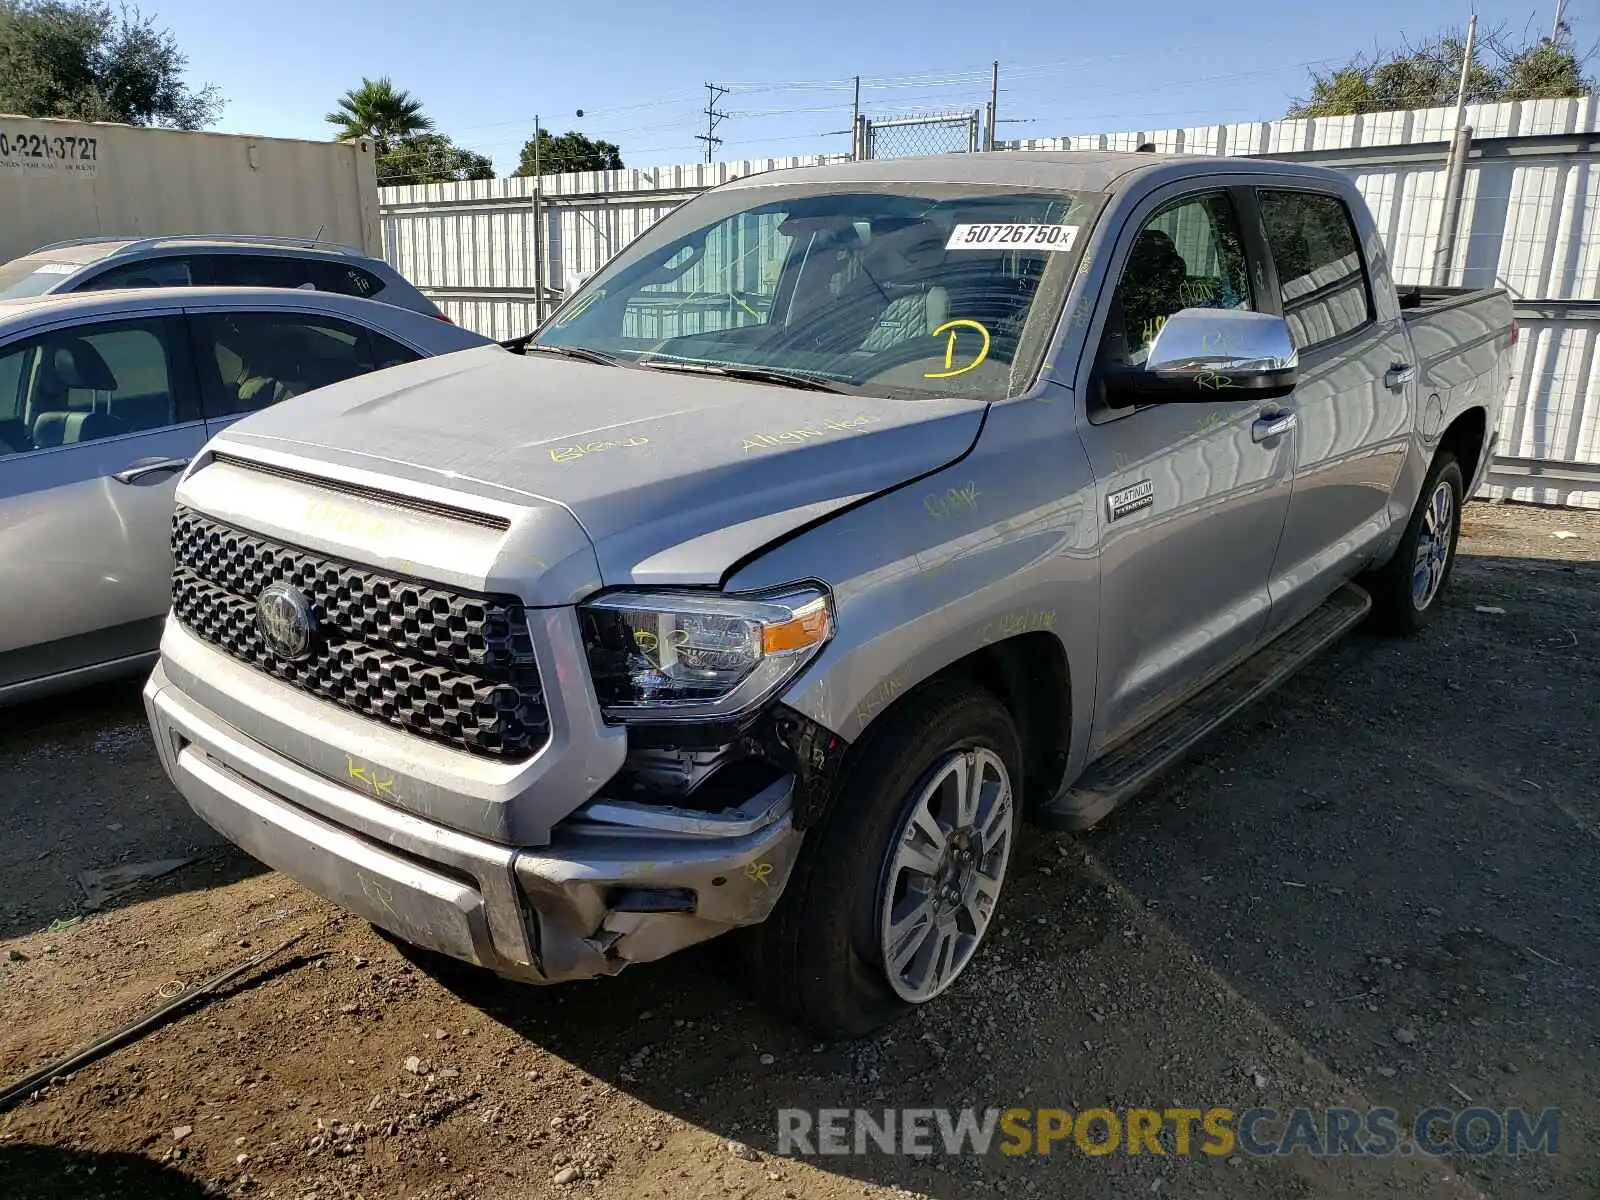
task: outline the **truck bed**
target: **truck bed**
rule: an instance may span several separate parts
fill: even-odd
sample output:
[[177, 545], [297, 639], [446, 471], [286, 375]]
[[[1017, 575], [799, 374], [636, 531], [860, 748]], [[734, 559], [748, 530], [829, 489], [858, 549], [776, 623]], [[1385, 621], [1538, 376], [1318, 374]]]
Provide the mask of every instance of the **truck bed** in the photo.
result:
[[1481, 404], [1491, 413], [1498, 410], [1508, 381], [1509, 357], [1503, 353], [1505, 341], [1515, 342], [1515, 318], [1511, 301], [1504, 287], [1472, 288], [1405, 286], [1398, 289], [1402, 315], [1416, 352], [1420, 387], [1441, 394], [1458, 388], [1471, 390], [1472, 397], [1444, 397], [1446, 411], [1462, 401]]

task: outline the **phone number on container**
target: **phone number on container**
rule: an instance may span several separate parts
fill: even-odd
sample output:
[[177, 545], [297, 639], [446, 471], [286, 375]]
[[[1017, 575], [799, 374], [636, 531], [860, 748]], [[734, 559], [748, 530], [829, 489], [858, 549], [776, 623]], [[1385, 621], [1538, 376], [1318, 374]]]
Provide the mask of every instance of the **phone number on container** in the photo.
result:
[[56, 160], [71, 162], [97, 162], [97, 137], [51, 136], [26, 133], [7, 133], [0, 130], [0, 158], [26, 158]]

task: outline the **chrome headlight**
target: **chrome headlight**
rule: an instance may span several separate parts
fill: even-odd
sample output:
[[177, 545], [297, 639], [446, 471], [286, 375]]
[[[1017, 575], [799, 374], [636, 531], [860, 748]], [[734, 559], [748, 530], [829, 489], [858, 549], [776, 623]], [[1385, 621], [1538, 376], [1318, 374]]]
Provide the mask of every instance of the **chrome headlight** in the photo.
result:
[[591, 675], [605, 716], [621, 721], [701, 720], [740, 716], [760, 706], [803, 668], [832, 636], [833, 622], [830, 596], [819, 586], [802, 586], [769, 595], [739, 597], [697, 592], [639, 591], [612, 593], [579, 607]]

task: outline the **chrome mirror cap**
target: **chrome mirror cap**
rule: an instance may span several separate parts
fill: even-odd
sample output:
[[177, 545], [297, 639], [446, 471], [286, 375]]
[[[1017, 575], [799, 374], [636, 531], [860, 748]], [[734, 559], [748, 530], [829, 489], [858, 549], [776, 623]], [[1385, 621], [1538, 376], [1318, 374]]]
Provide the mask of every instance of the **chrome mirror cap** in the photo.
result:
[[1187, 308], [1169, 316], [1157, 334], [1143, 366], [1145, 372], [1158, 374], [1170, 379], [1223, 375], [1262, 375], [1297, 371], [1298, 353], [1286, 322], [1279, 316], [1242, 310]]

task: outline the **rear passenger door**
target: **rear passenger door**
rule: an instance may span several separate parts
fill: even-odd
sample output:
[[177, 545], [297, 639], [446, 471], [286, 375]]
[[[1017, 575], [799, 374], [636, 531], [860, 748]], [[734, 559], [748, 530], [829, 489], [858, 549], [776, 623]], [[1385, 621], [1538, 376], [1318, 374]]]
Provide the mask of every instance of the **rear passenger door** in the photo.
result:
[[181, 319], [148, 315], [34, 332], [0, 347], [0, 688], [154, 650], [170, 597], [170, 523], [178, 474], [205, 441]]
[[380, 333], [341, 318], [305, 311], [191, 311], [189, 318], [201, 382], [203, 410], [212, 434], [241, 416], [323, 386], [422, 357], [419, 353]]
[[1283, 314], [1299, 351], [1299, 385], [1282, 404], [1297, 415], [1293, 494], [1273, 574], [1269, 634], [1291, 627], [1360, 567], [1391, 523], [1386, 507], [1403, 464], [1414, 419], [1415, 387], [1406, 371], [1411, 348], [1388, 280], [1371, 280], [1362, 241], [1378, 237], [1364, 211], [1360, 226], [1344, 196], [1300, 187], [1261, 187], [1254, 192], [1271, 268], [1267, 302]]

